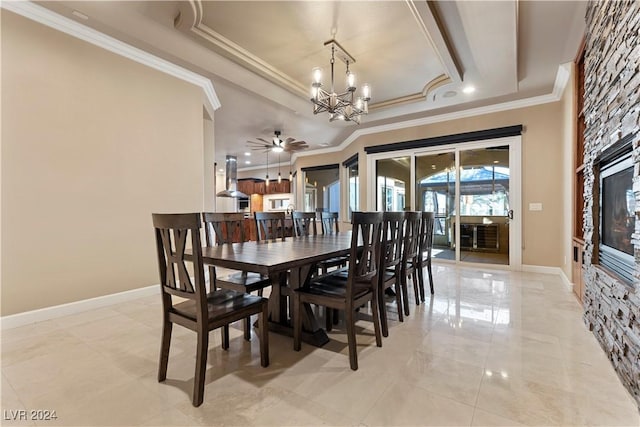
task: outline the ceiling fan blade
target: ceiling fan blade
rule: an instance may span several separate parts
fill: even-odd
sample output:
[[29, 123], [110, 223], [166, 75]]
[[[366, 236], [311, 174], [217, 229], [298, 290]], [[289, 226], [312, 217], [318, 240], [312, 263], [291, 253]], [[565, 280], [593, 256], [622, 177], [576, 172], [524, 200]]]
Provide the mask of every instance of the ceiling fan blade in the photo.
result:
[[247, 141], [247, 143], [252, 145], [253, 146], [263, 148], [267, 148], [272, 146], [270, 144], [266, 144], [259, 142], [251, 141]]
[[263, 141], [264, 143], [271, 144], [272, 144], [272, 141], [268, 141], [262, 138], [259, 137], [255, 139], [258, 139], [256, 140]]
[[289, 137], [287, 139], [286, 137], [285, 143], [291, 143], [295, 141], [295, 138]]

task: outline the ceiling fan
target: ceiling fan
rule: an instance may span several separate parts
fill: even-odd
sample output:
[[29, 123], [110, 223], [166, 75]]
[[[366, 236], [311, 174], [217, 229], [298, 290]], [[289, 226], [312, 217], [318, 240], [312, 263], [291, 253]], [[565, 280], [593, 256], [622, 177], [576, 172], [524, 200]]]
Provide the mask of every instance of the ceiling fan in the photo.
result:
[[289, 137], [284, 140], [280, 139], [281, 132], [277, 129], [274, 133], [274, 137], [269, 141], [261, 137], [255, 138], [259, 141], [247, 141], [253, 151], [264, 151], [262, 152], [272, 151], [278, 153], [283, 151], [288, 152], [296, 151], [308, 148], [306, 141], [296, 141], [296, 138]]

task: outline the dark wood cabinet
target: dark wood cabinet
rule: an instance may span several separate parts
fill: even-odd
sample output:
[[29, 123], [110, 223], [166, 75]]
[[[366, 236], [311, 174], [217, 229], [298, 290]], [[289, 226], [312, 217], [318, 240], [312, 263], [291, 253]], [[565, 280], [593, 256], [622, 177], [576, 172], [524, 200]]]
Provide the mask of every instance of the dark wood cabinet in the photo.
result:
[[277, 180], [270, 180], [268, 187], [265, 181], [257, 178], [247, 178], [245, 179], [238, 180], [237, 185], [237, 190], [248, 195], [257, 194], [263, 195], [268, 194], [291, 193], [291, 188], [290, 181], [285, 179], [278, 183]]
[[250, 195], [254, 193], [254, 181], [252, 180], [239, 180], [237, 183], [237, 190], [248, 195]]

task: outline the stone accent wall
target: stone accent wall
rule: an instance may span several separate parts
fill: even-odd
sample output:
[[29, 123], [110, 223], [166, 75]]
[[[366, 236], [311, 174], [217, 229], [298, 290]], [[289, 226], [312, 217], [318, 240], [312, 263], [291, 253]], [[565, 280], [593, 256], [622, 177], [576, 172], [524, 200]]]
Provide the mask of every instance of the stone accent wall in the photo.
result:
[[[584, 319], [607, 354], [622, 381], [640, 405], [640, 187], [640, 121], [640, 1], [593, 1], [588, 5], [586, 17], [587, 29], [585, 51], [585, 82], [584, 105], [586, 127], [585, 134], [584, 236], [585, 248], [583, 272], [585, 284]], [[593, 215], [594, 202], [593, 195], [599, 184], [594, 179], [594, 160], [608, 147], [627, 135], [632, 135], [634, 170], [634, 190], [636, 198], [636, 227], [632, 239], [635, 246], [635, 278], [632, 287], [617, 280], [597, 266], [597, 260], [592, 259], [595, 240], [594, 222], [598, 222], [598, 217]]]

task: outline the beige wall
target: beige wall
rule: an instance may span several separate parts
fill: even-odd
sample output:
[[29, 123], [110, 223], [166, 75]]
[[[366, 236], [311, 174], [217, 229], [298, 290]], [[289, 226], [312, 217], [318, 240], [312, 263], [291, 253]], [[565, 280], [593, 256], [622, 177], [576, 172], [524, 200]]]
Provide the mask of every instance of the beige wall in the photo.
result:
[[3, 10], [2, 15], [2, 189], [2, 316], [156, 284], [158, 280], [151, 212], [201, 211], [203, 207], [203, 121], [201, 89], [96, 47]]
[[[500, 127], [522, 124], [525, 128], [522, 138], [522, 186], [523, 242], [522, 263], [528, 265], [563, 267], [565, 251], [563, 237], [565, 233], [564, 215], [565, 197], [563, 191], [564, 167], [563, 146], [564, 136], [563, 106], [559, 101], [536, 106], [489, 114], [361, 136], [342, 152], [302, 157], [296, 163], [296, 167], [301, 167], [340, 162], [359, 152], [359, 168], [361, 179], [361, 207], [367, 207], [368, 197], [375, 197], [366, 188], [367, 165], [364, 147]], [[528, 211], [528, 205], [533, 202], [543, 203], [543, 211]]]
[[574, 223], [574, 203], [575, 153], [577, 132], [576, 125], [577, 117], [576, 108], [577, 110], [575, 71], [575, 63], [565, 65], [571, 73], [561, 100], [562, 112], [562, 131], [563, 149], [562, 153], [563, 165], [562, 191], [564, 195], [563, 200], [563, 226], [564, 226], [562, 238], [563, 250], [563, 261], [562, 268], [566, 277], [573, 282], [577, 279], [573, 277], [572, 264], [573, 255], [572, 252], [572, 239]]
[[204, 156], [203, 157], [204, 183], [204, 211], [215, 211], [216, 207], [216, 190], [215, 186], [216, 184], [215, 151], [214, 120], [206, 112], [203, 108], [204, 119], [203, 124]]

